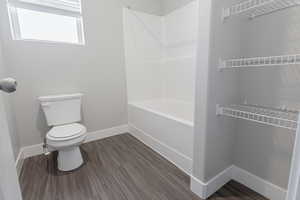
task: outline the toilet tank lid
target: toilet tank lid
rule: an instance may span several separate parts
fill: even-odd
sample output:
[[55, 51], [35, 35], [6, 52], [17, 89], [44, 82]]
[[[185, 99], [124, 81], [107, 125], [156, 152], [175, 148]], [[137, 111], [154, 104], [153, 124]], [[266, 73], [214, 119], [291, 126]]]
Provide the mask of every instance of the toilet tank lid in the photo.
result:
[[40, 102], [49, 102], [66, 100], [75, 99], [81, 98], [84, 95], [81, 93], [74, 93], [76, 94], [71, 94], [59, 95], [43, 96], [42, 96], [38, 98]]

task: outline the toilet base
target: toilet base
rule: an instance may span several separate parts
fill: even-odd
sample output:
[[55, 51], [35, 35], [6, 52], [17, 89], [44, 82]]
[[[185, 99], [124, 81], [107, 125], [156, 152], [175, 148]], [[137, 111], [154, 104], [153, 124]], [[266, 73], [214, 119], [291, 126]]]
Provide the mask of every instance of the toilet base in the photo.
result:
[[65, 149], [60, 149], [58, 152], [58, 158], [57, 156], [58, 169], [61, 171], [70, 171], [74, 170], [78, 168], [83, 164], [83, 160], [81, 152], [79, 146], [75, 146], [77, 147], [68, 147]]

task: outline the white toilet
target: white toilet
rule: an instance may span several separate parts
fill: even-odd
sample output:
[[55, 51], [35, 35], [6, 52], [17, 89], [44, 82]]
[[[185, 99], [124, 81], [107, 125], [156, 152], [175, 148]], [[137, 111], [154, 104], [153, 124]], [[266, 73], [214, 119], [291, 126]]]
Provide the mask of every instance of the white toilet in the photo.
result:
[[77, 94], [50, 96], [39, 97], [41, 105], [46, 117], [47, 123], [49, 126], [53, 126], [47, 134], [46, 139], [46, 144], [49, 150], [58, 150], [58, 169], [62, 171], [71, 171], [78, 168], [83, 164], [83, 159], [79, 147], [81, 143], [85, 140], [87, 131], [84, 125], [77, 123], [81, 121], [81, 99], [83, 95], [79, 93]]

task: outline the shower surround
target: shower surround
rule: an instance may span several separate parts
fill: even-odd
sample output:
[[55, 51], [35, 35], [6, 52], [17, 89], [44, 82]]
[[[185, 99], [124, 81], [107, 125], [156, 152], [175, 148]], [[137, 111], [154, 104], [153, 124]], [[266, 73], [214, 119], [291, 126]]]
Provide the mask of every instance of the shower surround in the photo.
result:
[[125, 8], [123, 13], [124, 15], [124, 34], [127, 80], [128, 106], [130, 132], [190, 175], [192, 166], [194, 102], [195, 78], [197, 39], [198, 27], [198, 1], [193, 1], [185, 6], [174, 11], [164, 16], [151, 15]]

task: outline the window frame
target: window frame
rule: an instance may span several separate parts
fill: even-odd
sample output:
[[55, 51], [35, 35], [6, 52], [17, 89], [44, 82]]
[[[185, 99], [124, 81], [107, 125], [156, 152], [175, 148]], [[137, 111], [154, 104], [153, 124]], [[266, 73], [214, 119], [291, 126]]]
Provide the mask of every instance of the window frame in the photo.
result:
[[[13, 40], [26, 41], [44, 42], [49, 43], [62, 43], [66, 44], [85, 45], [84, 29], [83, 24], [83, 19], [80, 5], [80, 12], [72, 11], [70, 10], [57, 8], [48, 6], [40, 5], [24, 2], [20, 0], [7, 0], [7, 6], [10, 24], [11, 34]], [[56, 41], [51, 40], [29, 39], [22, 38], [20, 28], [19, 20], [17, 10], [18, 8], [25, 9], [33, 11], [46, 13], [65, 16], [72, 17], [76, 19], [77, 31], [78, 42]]]

